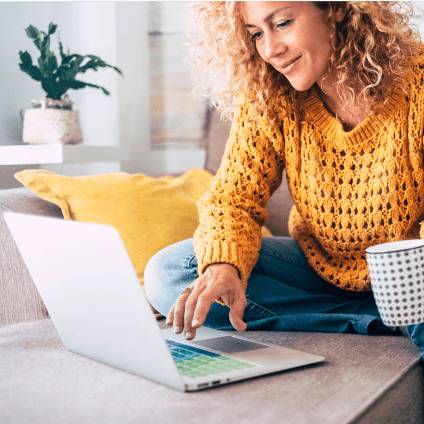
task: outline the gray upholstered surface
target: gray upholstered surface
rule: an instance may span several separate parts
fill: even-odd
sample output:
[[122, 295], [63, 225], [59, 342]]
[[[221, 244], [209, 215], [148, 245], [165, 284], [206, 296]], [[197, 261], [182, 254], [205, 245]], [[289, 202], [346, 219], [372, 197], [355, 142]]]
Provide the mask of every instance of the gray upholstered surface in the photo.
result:
[[252, 332], [243, 334], [249, 338], [306, 351], [325, 356], [325, 363], [254, 379], [195, 393], [183, 393], [156, 383], [102, 364], [65, 350], [50, 319], [46, 319], [0, 327], [0, 422], [11, 424], [33, 423], [44, 424], [173, 423], [177, 424], [248, 423], [338, 424], [343, 423], [419, 423], [423, 410], [423, 392], [422, 365], [419, 352], [407, 337], [380, 337], [334, 334]]
[[17, 188], [19, 189], [0, 190], [0, 305], [0, 325], [23, 321], [45, 318], [47, 314], [46, 309], [31, 278], [4, 220], [3, 213], [7, 211], [19, 212], [47, 216], [62, 217], [61, 210], [55, 205], [41, 199], [26, 188]]

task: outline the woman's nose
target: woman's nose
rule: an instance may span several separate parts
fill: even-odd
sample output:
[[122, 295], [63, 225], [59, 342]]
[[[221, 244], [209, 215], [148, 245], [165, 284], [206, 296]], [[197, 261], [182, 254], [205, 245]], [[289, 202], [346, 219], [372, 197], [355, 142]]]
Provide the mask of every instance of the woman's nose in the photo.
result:
[[279, 40], [278, 41], [274, 34], [270, 34], [265, 36], [265, 55], [268, 61], [273, 59], [281, 53], [282, 53], [286, 50], [286, 46]]

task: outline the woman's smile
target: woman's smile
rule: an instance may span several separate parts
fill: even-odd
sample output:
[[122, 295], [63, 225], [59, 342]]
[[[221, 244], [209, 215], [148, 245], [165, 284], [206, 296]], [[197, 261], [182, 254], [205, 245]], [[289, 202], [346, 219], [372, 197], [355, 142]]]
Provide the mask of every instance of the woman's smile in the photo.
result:
[[295, 66], [295, 65], [299, 64], [299, 59], [301, 59], [303, 55], [301, 55], [291, 60], [289, 60], [279, 65], [277, 64], [273, 65], [275, 68], [285, 75], [290, 73], [294, 70]]

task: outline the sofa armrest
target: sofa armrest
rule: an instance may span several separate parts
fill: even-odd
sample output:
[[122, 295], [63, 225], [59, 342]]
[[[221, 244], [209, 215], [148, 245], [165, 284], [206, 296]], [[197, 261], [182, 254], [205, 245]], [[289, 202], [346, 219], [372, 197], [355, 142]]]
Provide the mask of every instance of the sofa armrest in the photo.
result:
[[48, 313], [41, 299], [16, 245], [5, 222], [3, 214], [7, 211], [64, 218], [59, 207], [38, 197], [26, 188], [0, 190], [0, 325], [4, 325], [46, 318]]

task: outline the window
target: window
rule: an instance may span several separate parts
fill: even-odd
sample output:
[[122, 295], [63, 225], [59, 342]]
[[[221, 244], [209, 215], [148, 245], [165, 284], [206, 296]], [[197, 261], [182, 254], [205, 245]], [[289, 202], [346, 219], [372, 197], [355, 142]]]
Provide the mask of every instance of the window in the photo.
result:
[[186, 54], [186, 49], [183, 45], [186, 40], [185, 31], [190, 15], [191, 2], [180, 2], [149, 2], [149, 43], [150, 65], [150, 79], [151, 139], [152, 147], [158, 147], [171, 144], [198, 147], [204, 147], [206, 121], [208, 112], [206, 98], [200, 98], [194, 99], [192, 93], [194, 87]]

